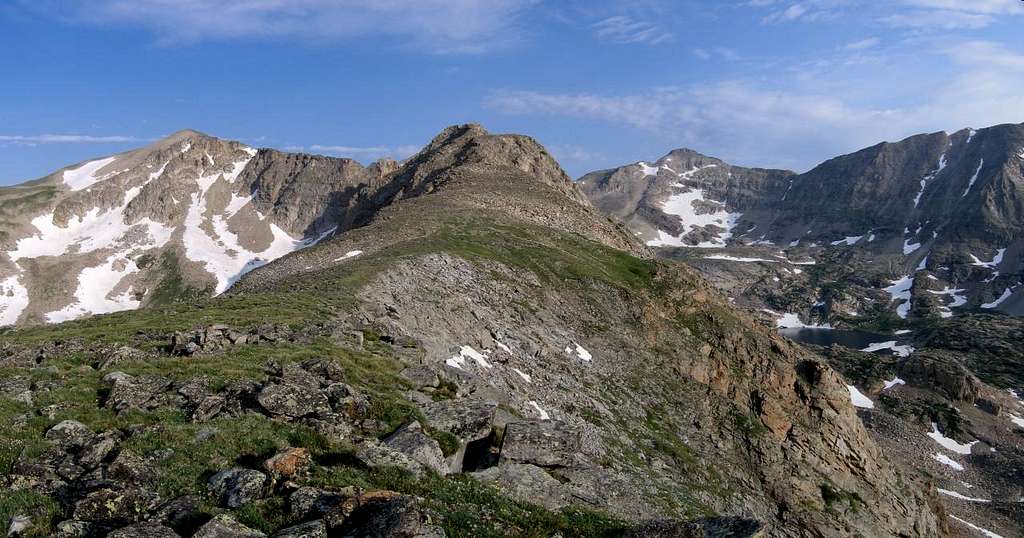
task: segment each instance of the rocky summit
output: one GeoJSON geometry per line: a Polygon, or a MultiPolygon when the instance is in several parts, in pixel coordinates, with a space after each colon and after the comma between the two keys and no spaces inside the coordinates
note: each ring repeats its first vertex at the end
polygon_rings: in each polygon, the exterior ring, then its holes
{"type": "MultiPolygon", "coordinates": [[[[1021,417],[1018,322],[996,310],[975,316],[926,317],[921,306],[889,321],[913,326],[922,351],[889,355],[797,343],[782,336],[755,300],[808,320],[795,291],[752,291],[780,273],[806,269],[807,289],[821,290],[842,264],[817,261],[846,252],[838,246],[798,246],[748,271],[718,271],[679,262],[718,249],[774,249],[807,222],[830,222],[819,234],[851,233],[826,211],[803,222],[782,198],[811,196],[811,180],[788,172],[740,168],[681,149],[658,161],[571,180],[538,141],[521,135],[492,135],[476,124],[446,128],[411,159],[363,166],[351,160],[260,150],[187,131],[140,150],[80,164],[0,193],[5,271],[0,358],[0,482],[0,516],[13,536],[336,536],[935,537],[959,532],[957,518],[999,529],[1020,530],[1021,417]]],[[[921,208],[944,207],[938,188],[971,159],[972,145],[1012,140],[1009,127],[916,140],[897,157],[876,158],[886,146],[856,159],[862,175],[879,166],[925,172],[921,208]],[[927,169],[940,155],[910,156],[910,146],[947,153],[942,171],[927,169]]],[[[917,262],[892,246],[931,233],[931,223],[912,237],[878,215],[874,256],[892,256],[894,272],[917,262]]],[[[1006,243],[1001,260],[1017,260],[1012,225],[970,243],[1001,284],[1017,270],[989,258],[989,245],[1006,243]]],[[[1004,172],[978,174],[964,205],[1020,180],[991,154],[983,154],[1004,172]]],[[[934,257],[922,270],[948,283],[957,270],[940,234],[920,247],[934,257]]],[[[893,215],[928,218],[899,209],[893,215]]]]}

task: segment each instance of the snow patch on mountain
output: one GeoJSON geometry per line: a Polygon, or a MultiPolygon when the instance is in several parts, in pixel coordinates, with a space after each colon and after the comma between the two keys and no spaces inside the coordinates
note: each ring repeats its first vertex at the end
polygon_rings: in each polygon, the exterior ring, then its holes
{"type": "Polygon", "coordinates": [[[951,458],[943,454],[936,453],[932,455],[933,459],[958,471],[964,471],[964,466],[951,458]]]}
{"type": "MultiPolygon", "coordinates": [[[[890,341],[871,343],[865,348],[861,349],[861,351],[868,352],[874,352],[887,349],[891,350],[893,354],[902,357],[908,357],[914,352],[915,348],[908,345],[898,345],[896,340],[892,340],[890,341]]],[[[890,388],[887,385],[886,388],[890,388]]]]}
{"type": "Polygon", "coordinates": [[[7,325],[11,325],[15,323],[29,303],[29,299],[28,290],[20,282],[21,274],[16,274],[7,278],[0,282],[0,326],[7,325]]]}
{"type": "Polygon", "coordinates": [[[831,242],[831,245],[836,246],[842,245],[844,244],[850,246],[855,244],[865,236],[861,235],[859,236],[848,236],[843,239],[831,242]]]}
{"type": "Polygon", "coordinates": [[[139,267],[130,259],[119,253],[111,256],[99,265],[83,269],[78,276],[78,286],[74,294],[75,302],[61,309],[44,315],[49,323],[57,323],[92,314],[101,314],[138,308],[141,302],[133,296],[130,289],[117,296],[111,296],[119,284],[126,276],[139,272],[139,267]]]}
{"type": "Polygon", "coordinates": [[[964,192],[962,197],[966,197],[969,192],[975,183],[984,164],[984,159],[982,158],[979,163],[978,167],[971,178],[970,177],[969,183],[964,192]]]}
{"type": "Polygon", "coordinates": [[[905,319],[909,313],[911,306],[911,291],[914,281],[914,276],[907,275],[892,282],[890,286],[883,289],[890,294],[892,301],[901,301],[897,308],[897,313],[900,317],[905,319]]]}
{"type": "MultiPolygon", "coordinates": [[[[703,189],[690,188],[680,183],[675,183],[671,187],[684,188],[689,188],[688,191],[671,195],[663,204],[662,211],[667,214],[679,217],[682,225],[682,233],[674,236],[662,230],[658,230],[658,238],[647,242],[648,246],[694,246],[704,248],[718,248],[726,246],[726,241],[732,237],[732,231],[742,214],[726,211],[724,203],[706,198],[703,189]],[[696,229],[713,226],[723,230],[709,240],[703,241],[695,245],[691,245],[685,242],[684,238],[696,229]],[[707,205],[717,206],[719,208],[711,212],[698,213],[698,209],[693,204],[698,202],[707,205]]],[[[692,170],[688,173],[696,172],[692,170]]]]}
{"type": "MultiPolygon", "coordinates": [[[[781,329],[832,329],[831,324],[806,324],[802,322],[798,314],[792,313],[783,313],[776,321],[777,327],[781,329]]],[[[780,314],[767,309],[764,311],[776,316],[780,316],[780,314]]]]}
{"type": "Polygon", "coordinates": [[[943,290],[939,291],[932,290],[928,290],[930,294],[938,295],[951,296],[953,300],[950,304],[941,306],[940,309],[940,317],[945,318],[952,317],[953,314],[950,309],[962,306],[967,303],[967,297],[960,294],[966,291],[966,289],[952,288],[945,286],[943,290]]]}
{"type": "Polygon", "coordinates": [[[704,256],[705,259],[720,260],[740,262],[755,262],[778,263],[778,260],[774,260],[761,258],[745,257],[739,257],[721,254],[717,254],[713,255],[704,256]]]}
{"type": "Polygon", "coordinates": [[[1006,288],[1000,296],[995,300],[991,302],[982,304],[980,308],[987,309],[992,309],[996,308],[1012,296],[1013,293],[1016,286],[1006,288]]]}
{"type": "Polygon", "coordinates": [[[855,407],[869,409],[873,409],[874,407],[873,401],[861,392],[853,385],[847,385],[851,398],[851,402],[855,407]]]}
{"type": "MultiPolygon", "coordinates": [[[[950,514],[949,517],[970,528],[979,532],[987,538],[1005,538],[1000,535],[975,525],[964,520],[954,515],[950,514]]],[[[1024,156],[1021,157],[1024,159],[1024,156]]]]}
{"type": "Polygon", "coordinates": [[[963,455],[967,455],[971,454],[973,444],[974,445],[980,441],[974,441],[964,444],[943,435],[938,429],[937,424],[933,422],[931,425],[933,430],[926,434],[938,443],[944,448],[950,451],[963,455]]]}
{"type": "Polygon", "coordinates": [[[63,182],[71,191],[78,191],[87,188],[96,183],[112,176],[114,174],[107,174],[100,176],[96,175],[99,170],[114,162],[116,160],[115,156],[88,162],[75,169],[65,171],[62,176],[63,182]]]}
{"type": "Polygon", "coordinates": [[[1006,249],[1006,248],[997,249],[997,252],[991,261],[985,262],[972,254],[970,256],[972,260],[972,265],[992,269],[994,269],[1002,263],[1006,249]]]}

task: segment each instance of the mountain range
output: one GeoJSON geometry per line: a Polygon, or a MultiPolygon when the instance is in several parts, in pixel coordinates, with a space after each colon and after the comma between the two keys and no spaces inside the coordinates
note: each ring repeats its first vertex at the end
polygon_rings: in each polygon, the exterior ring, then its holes
{"type": "Polygon", "coordinates": [[[493,135],[476,124],[447,127],[414,157],[362,166],[353,160],[277,152],[184,130],[146,148],[71,166],[41,179],[0,191],[0,248],[3,252],[0,347],[0,417],[10,426],[0,445],[0,514],[19,535],[98,536],[845,536],[960,536],[980,528],[1011,534],[1021,530],[1022,432],[1021,318],[1014,317],[1021,260],[1022,125],[924,135],[833,159],[805,174],[736,167],[689,150],[571,180],[539,142],[521,135],[493,135]],[[799,324],[875,330],[894,339],[871,349],[795,344],[777,331],[795,318],[799,324]]]}

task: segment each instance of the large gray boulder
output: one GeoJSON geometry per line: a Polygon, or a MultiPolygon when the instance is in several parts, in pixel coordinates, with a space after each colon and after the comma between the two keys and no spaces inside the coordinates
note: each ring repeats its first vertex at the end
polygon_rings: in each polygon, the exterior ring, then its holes
{"type": "Polygon", "coordinates": [[[384,445],[406,455],[415,461],[443,475],[449,473],[449,468],[438,442],[426,434],[419,423],[415,421],[402,426],[382,441],[384,445]]]}
{"type": "Polygon", "coordinates": [[[310,387],[286,383],[268,385],[261,390],[257,398],[260,405],[271,414],[292,418],[299,418],[330,410],[329,402],[323,393],[310,387]]]}
{"type": "Polygon", "coordinates": [[[80,422],[72,420],[64,420],[53,426],[46,432],[45,438],[63,449],[76,449],[81,448],[91,443],[95,437],[95,435],[92,430],[80,422]]]}
{"type": "Polygon", "coordinates": [[[260,471],[249,469],[234,468],[218,472],[208,480],[208,487],[221,504],[229,508],[237,508],[261,498],[265,493],[265,488],[268,477],[260,471]]]}
{"type": "Polygon", "coordinates": [[[500,464],[513,463],[525,463],[545,467],[570,467],[579,465],[582,444],[579,431],[562,422],[549,420],[545,421],[530,421],[509,423],[506,427],[500,455],[500,464]]]}

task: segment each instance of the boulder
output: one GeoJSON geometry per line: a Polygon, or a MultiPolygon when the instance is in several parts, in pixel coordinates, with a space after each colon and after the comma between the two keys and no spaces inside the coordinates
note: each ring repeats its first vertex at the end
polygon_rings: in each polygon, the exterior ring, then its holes
{"type": "Polygon", "coordinates": [[[308,487],[301,487],[290,494],[289,501],[290,513],[298,519],[305,519],[321,516],[342,503],[350,497],[354,496],[354,492],[344,493],[306,486],[308,487]]]}
{"type": "Polygon", "coordinates": [[[242,524],[227,514],[221,514],[216,516],[197,530],[197,532],[191,538],[262,538],[266,536],[264,533],[250,528],[242,524]]]}
{"type": "Polygon", "coordinates": [[[33,401],[32,383],[30,379],[26,377],[16,376],[10,378],[0,379],[0,396],[11,400],[31,405],[33,401]]]}
{"type": "Polygon", "coordinates": [[[375,440],[371,440],[364,443],[356,450],[355,457],[366,466],[370,468],[395,467],[403,469],[411,473],[419,475],[425,470],[424,465],[413,459],[406,454],[381,443],[375,440]]]}
{"type": "Polygon", "coordinates": [[[197,528],[204,518],[202,506],[200,499],[191,495],[185,495],[171,500],[157,508],[152,514],[151,521],[155,521],[186,534],[185,530],[197,528]]]}
{"type": "Polygon", "coordinates": [[[267,478],[265,474],[257,470],[238,468],[233,468],[216,473],[208,481],[208,487],[220,504],[229,508],[237,508],[250,503],[264,496],[267,478]]]}
{"type": "Polygon", "coordinates": [[[275,538],[327,538],[327,529],[325,524],[321,519],[286,528],[278,531],[272,535],[275,538]]]}
{"type": "Polygon", "coordinates": [[[352,436],[353,428],[349,417],[338,413],[329,412],[327,413],[320,413],[314,418],[308,418],[303,420],[304,425],[305,424],[329,441],[334,443],[338,443],[349,440],[352,436]]]}
{"type": "Polygon", "coordinates": [[[156,473],[153,466],[134,453],[126,450],[121,450],[107,468],[107,477],[116,481],[142,485],[152,484],[156,482],[156,473]]]}
{"type": "Polygon", "coordinates": [[[144,522],[136,524],[113,531],[108,536],[108,538],[179,538],[179,536],[173,529],[157,523],[144,522]]]}
{"type": "Polygon", "coordinates": [[[440,386],[440,379],[436,370],[426,365],[405,368],[398,374],[409,383],[412,389],[419,390],[426,388],[434,388],[440,386]]]}
{"type": "Polygon", "coordinates": [[[263,465],[264,469],[273,476],[284,477],[289,478],[304,471],[308,467],[311,462],[311,457],[308,449],[302,448],[288,448],[278,453],[265,461],[263,465]]]}
{"type": "Polygon", "coordinates": [[[560,421],[544,420],[509,423],[506,427],[500,454],[500,464],[513,463],[525,463],[545,467],[570,467],[580,464],[579,457],[582,444],[579,431],[560,421]]]}
{"type": "Polygon", "coordinates": [[[450,433],[466,442],[485,438],[491,433],[497,408],[497,402],[492,400],[471,399],[447,400],[421,405],[420,407],[430,426],[436,429],[450,433]]]}
{"type": "Polygon", "coordinates": [[[55,538],[89,538],[101,534],[94,523],[76,520],[66,520],[55,525],[54,534],[55,538]]]}
{"type": "Polygon", "coordinates": [[[65,450],[81,448],[93,442],[95,435],[91,429],[79,422],[72,420],[64,420],[50,428],[45,434],[45,438],[65,450]]]}
{"type": "Polygon", "coordinates": [[[312,390],[307,387],[285,383],[268,385],[261,390],[257,398],[260,405],[271,414],[292,418],[299,418],[320,412],[330,410],[329,401],[319,390],[312,390]]]}
{"type": "Polygon", "coordinates": [[[496,485],[506,494],[515,499],[536,504],[551,510],[558,510],[568,505],[571,495],[559,480],[553,477],[543,469],[534,465],[513,463],[493,467],[469,474],[481,482],[496,485]]]}
{"type": "Polygon", "coordinates": [[[443,538],[445,534],[442,528],[435,523],[430,513],[420,507],[420,503],[417,498],[388,491],[377,491],[351,498],[324,518],[332,535],[351,536],[410,538],[443,538]]]}
{"type": "Polygon", "coordinates": [[[443,475],[448,473],[449,469],[442,451],[438,442],[424,433],[419,422],[411,422],[401,427],[383,440],[383,444],[392,449],[402,453],[417,462],[443,475]]]}
{"type": "Polygon", "coordinates": [[[102,463],[118,445],[121,439],[121,435],[115,431],[105,432],[93,437],[92,441],[81,449],[78,455],[77,463],[87,470],[92,470],[102,463]]]}
{"type": "Polygon", "coordinates": [[[75,503],[73,513],[74,519],[103,524],[125,524],[140,521],[159,502],[159,497],[154,493],[143,489],[130,487],[116,489],[104,488],[91,492],[84,498],[75,503]]]}
{"type": "Polygon", "coordinates": [[[154,408],[159,405],[158,397],[171,387],[171,381],[165,377],[153,375],[132,376],[118,372],[114,373],[119,375],[110,374],[104,377],[104,381],[110,381],[110,392],[105,401],[104,406],[119,413],[129,409],[140,409],[145,410],[154,408]]]}

